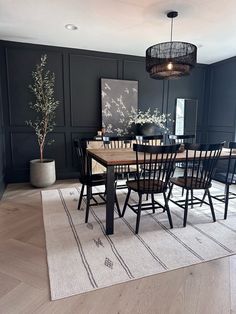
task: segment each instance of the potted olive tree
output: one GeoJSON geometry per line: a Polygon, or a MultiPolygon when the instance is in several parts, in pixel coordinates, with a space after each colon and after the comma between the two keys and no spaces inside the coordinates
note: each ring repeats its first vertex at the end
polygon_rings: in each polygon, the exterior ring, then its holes
{"type": "Polygon", "coordinates": [[[46,187],[54,183],[56,179],[55,166],[55,160],[44,158],[44,150],[46,145],[52,144],[53,140],[49,141],[47,139],[47,134],[53,131],[55,124],[55,117],[56,109],[59,104],[59,102],[55,100],[54,95],[55,74],[46,69],[47,61],[47,55],[42,55],[40,64],[36,64],[36,69],[32,72],[33,82],[29,87],[34,96],[34,101],[29,104],[31,109],[35,111],[35,119],[33,120],[26,121],[26,124],[30,126],[34,129],[39,147],[40,159],[30,160],[30,180],[32,185],[36,187],[46,187]]]}

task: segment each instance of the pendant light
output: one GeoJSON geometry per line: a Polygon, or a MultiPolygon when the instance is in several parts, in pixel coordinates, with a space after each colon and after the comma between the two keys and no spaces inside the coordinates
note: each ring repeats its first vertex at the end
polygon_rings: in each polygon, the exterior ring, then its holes
{"type": "Polygon", "coordinates": [[[182,76],[189,75],[191,70],[195,66],[197,57],[197,47],[191,43],[175,41],[172,41],[173,29],[173,19],[178,16],[178,12],[172,11],[167,14],[167,18],[171,18],[171,37],[170,42],[166,42],[157,44],[150,47],[146,50],[146,69],[149,73],[151,78],[156,79],[166,79],[177,78],[182,76]]]}

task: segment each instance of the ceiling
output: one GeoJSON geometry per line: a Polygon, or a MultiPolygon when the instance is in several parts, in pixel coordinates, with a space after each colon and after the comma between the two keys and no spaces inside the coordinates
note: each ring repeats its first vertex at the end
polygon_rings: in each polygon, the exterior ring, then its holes
{"type": "Polygon", "coordinates": [[[198,62],[208,64],[231,57],[236,55],[236,0],[230,0],[103,0],[0,0],[0,39],[24,42],[59,46],[144,56],[146,48],[154,44],[170,40],[170,20],[164,15],[167,11],[176,10],[180,13],[174,22],[173,40],[190,42],[198,46],[198,62]],[[64,26],[69,23],[77,25],[79,30],[73,31],[66,30],[64,26]]]}

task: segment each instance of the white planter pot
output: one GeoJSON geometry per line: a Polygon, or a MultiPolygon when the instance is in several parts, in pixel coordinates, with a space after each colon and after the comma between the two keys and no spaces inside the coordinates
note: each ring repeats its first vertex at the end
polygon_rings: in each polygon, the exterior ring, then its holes
{"type": "Polygon", "coordinates": [[[40,162],[40,159],[30,160],[30,181],[33,186],[38,187],[46,187],[51,185],[56,182],[55,162],[54,160],[50,159],[44,159],[43,162],[40,162]]]}

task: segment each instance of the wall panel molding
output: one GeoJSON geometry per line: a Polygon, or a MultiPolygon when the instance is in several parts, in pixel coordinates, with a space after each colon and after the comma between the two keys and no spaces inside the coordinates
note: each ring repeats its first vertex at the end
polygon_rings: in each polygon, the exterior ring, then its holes
{"type": "MultiPolygon", "coordinates": [[[[30,91],[28,86],[33,82],[31,73],[35,69],[35,65],[40,62],[40,56],[46,52],[40,49],[40,50],[21,48],[19,53],[18,47],[12,48],[5,47],[6,63],[6,72],[8,95],[8,109],[9,119],[8,126],[15,127],[24,126],[27,119],[18,121],[21,112],[28,112],[29,103],[32,99],[32,94],[30,91]],[[26,58],[27,62],[23,63],[26,58]],[[19,104],[19,110],[17,109],[19,104]],[[24,67],[21,65],[24,64],[24,67]]],[[[63,78],[64,74],[63,57],[63,53],[52,51],[47,52],[48,58],[48,68],[57,75],[56,78],[55,91],[60,90],[60,96],[56,95],[54,97],[60,101],[59,107],[60,121],[57,122],[58,126],[65,126],[65,110],[64,89],[63,78]],[[55,73],[56,69],[59,73],[55,73]],[[50,64],[53,63],[53,66],[50,64]]]]}
{"type": "Polygon", "coordinates": [[[132,60],[131,58],[125,58],[123,61],[123,79],[128,80],[138,80],[138,88],[139,92],[138,99],[138,103],[141,110],[145,110],[150,107],[151,109],[158,108],[162,112],[163,108],[164,96],[164,82],[159,80],[155,80],[151,79],[146,71],[145,58],[141,59],[136,59],[132,60]]]}
{"type": "Polygon", "coordinates": [[[70,101],[71,123],[72,127],[96,126],[97,128],[101,127],[101,112],[100,79],[103,78],[111,78],[118,79],[119,65],[119,60],[113,58],[99,57],[87,56],[76,54],[69,54],[70,92],[70,101]],[[81,75],[77,74],[81,71],[81,75]]]}

